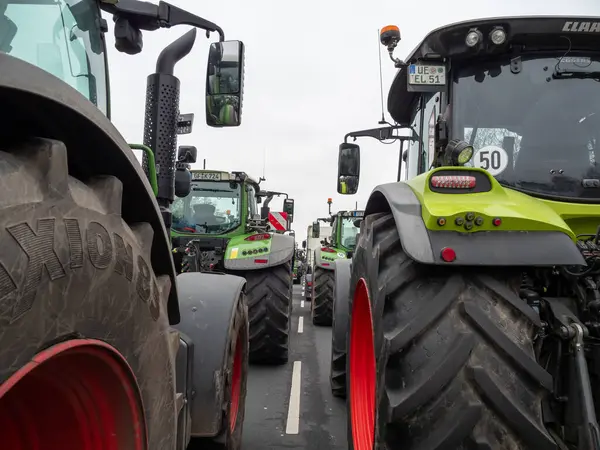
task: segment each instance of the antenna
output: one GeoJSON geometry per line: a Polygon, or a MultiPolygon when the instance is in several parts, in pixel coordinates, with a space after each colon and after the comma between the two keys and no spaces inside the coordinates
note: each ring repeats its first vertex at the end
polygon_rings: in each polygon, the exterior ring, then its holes
{"type": "Polygon", "coordinates": [[[203,170],[206,169],[206,159],[203,159],[203,170]]]}
{"type": "Polygon", "coordinates": [[[378,36],[377,43],[379,62],[379,68],[380,86],[381,108],[381,119],[378,123],[382,125],[386,124],[384,112],[384,100],[383,85],[382,68],[382,64],[380,44],[380,34],[381,30],[378,28],[378,36]]]}
{"type": "Polygon", "coordinates": [[[263,150],[263,170],[262,177],[265,181],[266,179],[265,175],[266,161],[266,147],[264,147],[263,150]]]}

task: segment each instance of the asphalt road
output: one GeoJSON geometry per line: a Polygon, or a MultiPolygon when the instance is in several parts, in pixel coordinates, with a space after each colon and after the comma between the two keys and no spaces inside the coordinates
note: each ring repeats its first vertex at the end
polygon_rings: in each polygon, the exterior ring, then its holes
{"type": "Polygon", "coordinates": [[[293,312],[289,362],[284,366],[272,367],[250,366],[247,394],[242,449],[248,450],[294,449],[327,450],[347,450],[345,402],[331,395],[329,377],[331,350],[331,328],[317,327],[312,324],[310,317],[310,303],[306,302],[302,305],[302,287],[294,284],[293,312]]]}

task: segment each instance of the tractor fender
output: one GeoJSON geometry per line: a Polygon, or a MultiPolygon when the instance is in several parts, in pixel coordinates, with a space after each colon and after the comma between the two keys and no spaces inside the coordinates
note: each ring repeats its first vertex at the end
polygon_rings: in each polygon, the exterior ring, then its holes
{"type": "Polygon", "coordinates": [[[333,313],[332,338],[332,342],[333,350],[342,353],[346,353],[346,334],[349,328],[348,324],[350,301],[350,288],[352,259],[340,259],[335,262],[335,279],[333,313]]]}
{"type": "Polygon", "coordinates": [[[232,270],[256,270],[281,265],[293,258],[295,247],[295,237],[276,233],[271,233],[270,245],[270,249],[269,253],[264,253],[259,256],[255,255],[243,258],[225,259],[224,264],[225,269],[232,270]],[[267,263],[258,264],[254,262],[256,258],[266,259],[267,263]]]}
{"type": "MultiPolygon", "coordinates": [[[[335,270],[335,265],[333,264],[337,261],[328,261],[323,259],[323,253],[320,247],[314,250],[314,266],[326,270],[335,270]]],[[[329,254],[332,255],[336,255],[337,258],[337,254],[329,254]]],[[[345,259],[345,254],[344,257],[345,259]]]]}
{"type": "Polygon", "coordinates": [[[410,186],[401,182],[378,185],[370,195],[365,211],[365,217],[374,213],[391,212],[394,218],[402,246],[407,255],[415,261],[425,264],[464,266],[544,266],[567,265],[586,265],[585,260],[569,236],[559,231],[503,231],[464,233],[449,231],[432,231],[427,229],[422,218],[422,205],[410,186]],[[456,254],[456,259],[452,262],[445,262],[441,257],[441,253],[444,248],[452,248],[456,254]]]}
{"type": "MultiPolygon", "coordinates": [[[[193,394],[191,409],[191,436],[214,436],[218,434],[222,425],[223,379],[231,331],[235,316],[238,299],[245,284],[245,279],[239,276],[217,273],[180,273],[177,278],[181,316],[181,322],[174,327],[193,342],[193,356],[191,381],[193,394]]],[[[186,367],[177,367],[177,373],[183,373],[186,367]]]]}
{"type": "Polygon", "coordinates": [[[168,314],[170,323],[175,325],[179,320],[174,264],[171,255],[170,241],[150,184],[135,155],[116,128],[98,108],[76,90],[61,80],[37,67],[22,60],[0,52],[0,104],[7,113],[0,124],[0,135],[1,139],[21,138],[25,134],[63,141],[67,148],[70,174],[80,179],[84,179],[97,175],[113,175],[122,182],[124,194],[122,208],[122,217],[127,223],[144,222],[150,223],[154,231],[151,262],[156,275],[168,275],[171,279],[171,291],[168,303],[168,314]]]}

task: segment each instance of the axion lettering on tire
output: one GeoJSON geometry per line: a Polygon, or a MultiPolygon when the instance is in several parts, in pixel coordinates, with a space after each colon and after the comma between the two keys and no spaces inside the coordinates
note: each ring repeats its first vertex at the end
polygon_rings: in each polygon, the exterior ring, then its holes
{"type": "MultiPolygon", "coordinates": [[[[32,448],[32,441],[43,439],[48,450],[63,449],[65,436],[76,446],[87,428],[84,422],[73,420],[75,412],[67,403],[57,401],[64,396],[57,389],[72,389],[71,395],[79,395],[75,383],[57,384],[44,374],[50,373],[76,375],[82,384],[98,387],[88,391],[93,400],[86,403],[89,414],[101,414],[96,408],[105,408],[104,413],[113,415],[112,423],[133,421],[129,432],[115,431],[111,449],[172,448],[175,443],[175,417],[174,376],[172,362],[179,338],[168,329],[165,305],[171,288],[168,276],[156,277],[149,263],[153,237],[152,227],[148,223],[126,224],[121,216],[122,183],[114,177],[96,177],[83,182],[68,175],[66,148],[61,142],[33,139],[0,151],[0,178],[3,188],[0,194],[0,349],[0,423],[0,428],[24,431],[27,426],[37,431],[13,433],[8,439],[8,448],[32,448]],[[36,398],[21,395],[33,375],[43,381],[43,396],[36,398]],[[14,407],[14,396],[19,398],[22,415],[6,414],[7,410],[14,407]],[[113,382],[101,386],[95,376],[104,372],[113,382]],[[143,423],[139,422],[137,409],[143,404],[143,423]],[[28,363],[37,358],[37,368],[29,368],[28,363]],[[110,398],[112,405],[106,406],[104,398],[110,398]],[[54,410],[45,406],[55,401],[54,410]],[[124,390],[117,389],[124,383],[129,387],[124,390]]],[[[100,439],[95,444],[107,449],[109,444],[100,439]]]]}

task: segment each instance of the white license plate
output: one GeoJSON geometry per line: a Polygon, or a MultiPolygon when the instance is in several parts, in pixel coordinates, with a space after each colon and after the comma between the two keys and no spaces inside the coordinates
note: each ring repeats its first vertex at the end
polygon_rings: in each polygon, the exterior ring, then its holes
{"type": "Polygon", "coordinates": [[[221,174],[219,173],[203,172],[199,172],[201,173],[195,172],[197,173],[193,173],[193,179],[196,180],[213,180],[220,181],[221,179],[221,174]]]}
{"type": "Polygon", "coordinates": [[[446,67],[441,65],[421,64],[412,64],[408,66],[409,84],[418,85],[429,85],[438,86],[446,84],[446,67]]]}

